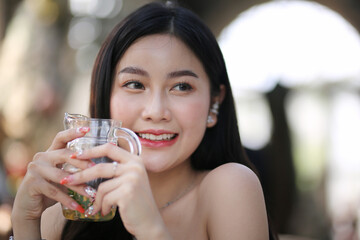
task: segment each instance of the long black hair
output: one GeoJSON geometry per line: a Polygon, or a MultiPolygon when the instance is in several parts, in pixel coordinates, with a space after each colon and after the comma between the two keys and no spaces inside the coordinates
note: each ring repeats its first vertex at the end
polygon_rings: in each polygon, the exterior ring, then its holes
{"type": "MultiPolygon", "coordinates": [[[[215,37],[210,30],[199,17],[189,10],[171,3],[167,4],[153,2],[143,6],[131,14],[118,24],[108,36],[102,46],[96,59],[92,74],[90,102],[90,113],[92,117],[101,118],[110,118],[110,99],[116,66],[127,49],[138,39],[145,36],[156,34],[169,34],[175,36],[187,45],[201,62],[210,80],[211,96],[219,96],[221,84],[225,86],[226,94],[219,108],[218,121],[214,127],[207,129],[201,143],[191,157],[192,167],[196,170],[208,170],[213,169],[225,163],[232,162],[240,163],[253,169],[250,162],[247,158],[239,136],[235,107],[234,101],[222,53],[215,37]]],[[[63,231],[62,239],[132,239],[130,235],[123,226],[118,211],[113,221],[102,223],[80,222],[68,221],[63,231]]]]}
{"type": "Polygon", "coordinates": [[[115,27],[103,44],[95,63],[92,76],[90,107],[90,112],[92,117],[104,118],[110,118],[110,98],[116,66],[119,61],[125,52],[135,40],[148,35],[157,34],[171,34],[184,42],[195,54],[202,64],[210,80],[211,92],[211,96],[219,95],[221,83],[226,89],[225,97],[219,109],[218,121],[215,127],[207,129],[204,138],[199,147],[192,156],[191,160],[194,168],[199,170],[206,169],[212,169],[227,162],[239,162],[245,165],[249,166],[250,164],[245,155],[239,136],[234,102],[223,56],[216,39],[207,26],[193,13],[189,10],[172,4],[150,3],[139,9],[130,15],[115,27]]]}

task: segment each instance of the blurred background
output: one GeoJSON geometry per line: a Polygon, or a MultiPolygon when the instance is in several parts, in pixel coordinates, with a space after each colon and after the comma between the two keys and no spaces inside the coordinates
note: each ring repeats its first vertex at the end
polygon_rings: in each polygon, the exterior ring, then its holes
{"type": "MultiPolygon", "coordinates": [[[[270,214],[276,228],[282,235],[282,239],[360,240],[360,125],[360,2],[356,0],[320,0],[314,1],[292,0],[275,0],[271,1],[251,0],[178,0],[180,4],[193,10],[207,23],[217,37],[224,54],[235,97],[242,140],[251,159],[259,170],[270,214]]],[[[150,1],[140,0],[0,0],[0,239],[6,239],[11,229],[10,214],[13,200],[18,186],[26,171],[26,166],[36,152],[45,151],[58,131],[63,129],[63,112],[88,114],[90,74],[94,60],[100,45],[115,24],[136,8],[150,1]]]]}

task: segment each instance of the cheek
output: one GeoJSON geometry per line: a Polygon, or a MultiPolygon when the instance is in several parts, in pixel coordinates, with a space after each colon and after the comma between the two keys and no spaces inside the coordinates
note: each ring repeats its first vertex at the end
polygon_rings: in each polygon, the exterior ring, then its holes
{"type": "Polygon", "coordinates": [[[193,130],[199,131],[205,131],[206,125],[206,121],[208,113],[209,105],[208,101],[207,101],[203,99],[199,101],[194,101],[189,103],[182,106],[181,105],[177,107],[177,115],[181,120],[181,122],[186,123],[187,126],[193,130]]]}
{"type": "Polygon", "coordinates": [[[129,126],[129,122],[132,122],[132,118],[131,109],[133,109],[131,105],[132,105],[132,102],[131,101],[124,104],[124,99],[115,95],[116,96],[112,96],[110,100],[110,115],[112,119],[114,119],[122,121],[122,125],[123,127],[127,127],[128,124],[129,126]]]}
{"type": "Polygon", "coordinates": [[[120,104],[119,100],[116,96],[112,96],[110,100],[110,112],[111,118],[116,119],[119,117],[124,110],[122,107],[124,105],[120,104]]]}

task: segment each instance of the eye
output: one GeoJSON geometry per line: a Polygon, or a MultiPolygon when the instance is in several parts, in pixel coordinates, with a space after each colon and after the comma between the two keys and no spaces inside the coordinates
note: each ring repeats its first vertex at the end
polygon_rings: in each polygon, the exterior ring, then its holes
{"type": "Polygon", "coordinates": [[[126,82],[124,85],[123,83],[123,87],[129,88],[132,89],[137,89],[144,90],[145,88],[143,84],[137,81],[130,81],[126,82]]]}
{"type": "Polygon", "coordinates": [[[172,89],[172,90],[179,91],[189,91],[193,90],[193,88],[190,84],[183,82],[181,83],[179,83],[175,85],[172,89]]]}

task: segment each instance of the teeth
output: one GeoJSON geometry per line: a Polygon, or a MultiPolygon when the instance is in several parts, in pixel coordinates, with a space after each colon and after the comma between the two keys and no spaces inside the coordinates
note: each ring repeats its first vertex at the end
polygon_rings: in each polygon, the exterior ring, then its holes
{"type": "Polygon", "coordinates": [[[169,140],[175,136],[175,134],[169,134],[155,135],[147,133],[146,134],[144,133],[139,133],[138,135],[142,138],[154,141],[169,140]]]}

